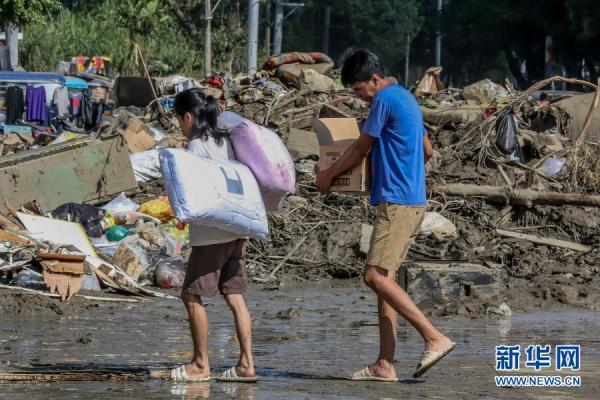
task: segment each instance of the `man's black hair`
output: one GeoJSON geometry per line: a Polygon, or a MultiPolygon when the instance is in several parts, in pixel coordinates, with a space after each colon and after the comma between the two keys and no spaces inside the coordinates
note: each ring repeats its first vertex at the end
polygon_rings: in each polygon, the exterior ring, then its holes
{"type": "Polygon", "coordinates": [[[366,49],[357,49],[351,48],[346,51],[342,57],[342,66],[341,75],[342,85],[349,86],[357,82],[368,81],[372,78],[372,75],[376,74],[382,77],[385,77],[385,69],[379,59],[379,57],[372,52],[366,49]]]}

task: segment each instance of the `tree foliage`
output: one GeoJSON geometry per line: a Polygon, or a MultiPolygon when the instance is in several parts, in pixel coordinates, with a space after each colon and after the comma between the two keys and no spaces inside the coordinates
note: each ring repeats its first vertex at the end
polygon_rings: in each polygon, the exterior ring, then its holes
{"type": "Polygon", "coordinates": [[[0,0],[0,27],[5,26],[8,24],[14,24],[20,26],[25,26],[37,22],[43,21],[48,12],[57,11],[60,7],[60,2],[57,0],[0,0]]]}
{"type": "MultiPolygon", "coordinates": [[[[583,59],[590,70],[592,79],[596,79],[600,66],[596,45],[600,38],[600,0],[445,0],[442,15],[437,15],[436,0],[300,0],[305,6],[295,9],[285,7],[283,51],[316,51],[322,48],[324,6],[332,6],[329,55],[336,60],[350,46],[367,47],[380,54],[392,74],[399,75],[403,72],[407,38],[411,39],[411,64],[423,68],[433,65],[436,30],[440,29],[443,36],[442,64],[444,68],[444,78],[459,86],[488,76],[499,82],[512,75],[521,87],[544,77],[545,36],[550,35],[553,40],[553,58],[557,74],[564,67],[570,77],[580,75],[583,59]],[[525,61],[527,65],[527,75],[520,74],[520,66],[525,61]]],[[[31,69],[52,68],[59,59],[78,54],[104,54],[113,58],[119,72],[133,70],[129,45],[133,41],[139,44],[155,74],[198,72],[202,70],[204,27],[204,0],[0,0],[0,17],[4,21],[32,22],[44,20],[43,24],[29,24],[24,41],[26,67],[31,69]],[[54,10],[57,3],[62,3],[62,10],[54,10]]],[[[247,2],[242,0],[221,0],[212,18],[213,67],[235,73],[245,71],[247,2]]],[[[260,59],[267,56],[264,44],[269,23],[273,21],[274,13],[271,8],[271,21],[265,19],[266,6],[273,7],[274,0],[262,0],[259,39],[260,59]]]]}

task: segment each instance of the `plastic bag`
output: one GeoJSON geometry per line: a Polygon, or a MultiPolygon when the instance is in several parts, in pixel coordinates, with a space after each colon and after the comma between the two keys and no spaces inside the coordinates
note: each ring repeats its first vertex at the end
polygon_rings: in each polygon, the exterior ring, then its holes
{"type": "Polygon", "coordinates": [[[161,173],[158,152],[155,148],[147,151],[131,154],[130,158],[136,181],[139,182],[147,182],[161,178],[162,174],[161,173]]]}
{"type": "Polygon", "coordinates": [[[81,288],[85,290],[94,291],[99,291],[103,290],[101,289],[99,281],[95,273],[91,273],[93,274],[84,274],[82,279],[81,288]]]}
{"type": "Polygon", "coordinates": [[[566,163],[567,159],[563,157],[556,158],[552,157],[548,157],[544,162],[542,166],[542,172],[545,176],[550,177],[557,175],[560,171],[564,165],[566,163]]]}
{"type": "Polygon", "coordinates": [[[182,242],[185,243],[189,241],[189,225],[178,221],[177,219],[173,219],[166,224],[161,225],[159,228],[177,239],[182,242]]]}
{"type": "Polygon", "coordinates": [[[235,162],[214,160],[199,157],[186,150],[161,148],[159,152],[166,190],[172,209],[179,220],[188,223],[192,222],[221,229],[245,237],[268,240],[269,232],[267,215],[257,182],[252,173],[246,166],[235,162]]]}
{"type": "Polygon", "coordinates": [[[139,212],[152,216],[159,219],[162,223],[166,223],[176,217],[175,216],[172,210],[167,197],[161,197],[156,199],[148,201],[142,204],[139,209],[139,212]]]}
{"type": "Polygon", "coordinates": [[[125,193],[121,193],[121,194],[102,207],[101,208],[114,214],[133,212],[139,208],[138,204],[126,197],[125,193]]]}
{"type": "Polygon", "coordinates": [[[513,153],[518,147],[518,121],[512,109],[508,108],[499,114],[496,121],[496,131],[497,135],[496,140],[496,146],[501,152],[508,155],[513,153]]]}
{"type": "Polygon", "coordinates": [[[129,233],[130,233],[128,229],[120,225],[115,225],[108,229],[107,233],[106,234],[107,239],[112,242],[116,242],[120,241],[129,235],[129,233]]]}
{"type": "Polygon", "coordinates": [[[176,256],[180,254],[184,244],[184,242],[180,240],[166,231],[161,231],[162,235],[164,239],[164,249],[167,255],[172,256],[176,256]]]}
{"type": "Polygon", "coordinates": [[[90,237],[102,237],[103,231],[101,223],[105,215],[105,211],[96,207],[87,204],[67,203],[60,206],[51,212],[51,216],[60,220],[81,223],[90,237]]]}
{"type": "Polygon", "coordinates": [[[145,270],[147,270],[149,266],[148,258],[144,249],[134,245],[121,242],[110,262],[122,270],[133,279],[137,281],[145,270]]]}
{"type": "Polygon", "coordinates": [[[155,275],[156,283],[161,287],[166,288],[181,287],[184,281],[186,269],[186,265],[182,258],[178,256],[164,259],[160,261],[155,271],[155,275]]]}
{"type": "Polygon", "coordinates": [[[18,286],[26,288],[36,289],[40,289],[42,290],[46,288],[43,278],[41,274],[37,274],[27,269],[22,269],[17,275],[14,283],[18,286]]]}
{"type": "Polygon", "coordinates": [[[265,127],[259,125],[232,112],[226,111],[219,116],[219,126],[229,130],[231,142],[235,152],[237,160],[248,167],[254,175],[260,187],[267,211],[280,211],[283,198],[288,193],[294,193],[296,181],[294,162],[285,145],[277,134],[265,127]]]}

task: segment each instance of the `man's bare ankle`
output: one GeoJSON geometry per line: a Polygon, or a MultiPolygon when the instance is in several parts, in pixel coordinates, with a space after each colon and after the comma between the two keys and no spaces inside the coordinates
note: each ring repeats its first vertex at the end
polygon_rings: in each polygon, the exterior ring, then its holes
{"type": "Polygon", "coordinates": [[[248,364],[241,364],[239,361],[237,365],[236,364],[236,369],[238,373],[238,375],[245,376],[254,376],[255,374],[254,366],[252,363],[248,364]]]}
{"type": "Polygon", "coordinates": [[[446,336],[442,334],[439,334],[441,335],[434,338],[428,339],[425,340],[425,348],[428,350],[441,350],[437,347],[442,347],[446,345],[452,341],[446,336]]]}
{"type": "Polygon", "coordinates": [[[376,376],[387,378],[392,378],[396,377],[396,372],[393,363],[391,363],[387,360],[379,359],[370,368],[372,373],[376,376]]]}
{"type": "Polygon", "coordinates": [[[198,371],[208,371],[210,368],[208,362],[209,361],[197,360],[193,360],[188,364],[193,370],[198,371]]]}

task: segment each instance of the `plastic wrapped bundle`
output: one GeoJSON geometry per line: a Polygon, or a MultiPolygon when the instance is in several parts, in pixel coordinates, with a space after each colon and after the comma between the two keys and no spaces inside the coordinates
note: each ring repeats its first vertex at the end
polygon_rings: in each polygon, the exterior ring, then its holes
{"type": "Polygon", "coordinates": [[[245,166],[237,162],[213,160],[196,156],[187,150],[161,148],[159,152],[165,186],[171,206],[178,220],[188,223],[197,223],[222,229],[246,237],[269,240],[268,222],[266,212],[258,185],[251,171],[245,166]]]}
{"type": "Polygon", "coordinates": [[[282,205],[282,201],[286,194],[294,192],[296,182],[294,162],[286,147],[277,134],[267,128],[263,127],[232,112],[225,111],[219,116],[219,126],[229,130],[231,142],[237,157],[238,161],[250,168],[257,180],[264,198],[265,205],[268,211],[279,211],[282,205]]]}

